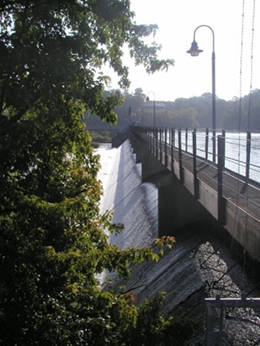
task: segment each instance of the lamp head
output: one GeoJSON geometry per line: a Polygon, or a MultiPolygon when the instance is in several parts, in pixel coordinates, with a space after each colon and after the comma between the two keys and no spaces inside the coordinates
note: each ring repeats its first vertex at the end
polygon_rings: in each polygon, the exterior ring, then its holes
{"type": "Polygon", "coordinates": [[[150,101],[149,97],[147,95],[146,100],[147,102],[150,101]]]}
{"type": "Polygon", "coordinates": [[[192,55],[190,56],[198,56],[199,54],[200,53],[204,51],[202,49],[201,51],[198,47],[198,45],[196,41],[194,40],[191,45],[191,48],[186,52],[192,55]]]}

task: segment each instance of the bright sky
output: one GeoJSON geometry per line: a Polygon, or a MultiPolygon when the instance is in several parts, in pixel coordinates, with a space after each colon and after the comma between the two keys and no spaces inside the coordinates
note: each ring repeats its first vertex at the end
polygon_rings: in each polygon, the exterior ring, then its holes
{"type": "MultiPolygon", "coordinates": [[[[197,57],[192,57],[185,52],[190,48],[194,31],[199,25],[207,25],[211,27],[215,34],[216,74],[216,96],[230,101],[235,96],[240,97],[240,72],[241,50],[242,16],[243,2],[245,11],[244,20],[242,71],[242,87],[241,92],[242,96],[250,93],[251,72],[252,23],[254,23],[253,70],[253,76],[252,85],[253,89],[260,89],[260,0],[131,0],[132,8],[136,15],[135,20],[138,24],[157,24],[159,28],[154,40],[162,45],[160,56],[164,58],[171,58],[175,59],[175,65],[166,72],[158,72],[153,75],[147,75],[142,67],[136,67],[131,63],[130,73],[131,87],[129,91],[133,92],[136,88],[141,87],[144,93],[149,95],[150,99],[171,101],[181,97],[188,98],[194,96],[199,96],[206,92],[212,92],[212,64],[213,36],[211,30],[205,27],[199,28],[196,33],[196,40],[199,47],[203,52],[197,57]],[[255,16],[253,16],[253,6],[255,2],[255,16]]],[[[112,82],[112,88],[117,88],[116,83],[112,82]]]]}

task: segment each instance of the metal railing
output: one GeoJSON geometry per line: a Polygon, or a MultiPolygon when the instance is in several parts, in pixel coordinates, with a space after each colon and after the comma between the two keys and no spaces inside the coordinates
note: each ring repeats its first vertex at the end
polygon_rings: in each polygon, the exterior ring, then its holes
{"type": "Polygon", "coordinates": [[[223,164],[225,169],[240,175],[248,181],[251,180],[260,183],[260,133],[228,131],[221,130],[216,132],[216,138],[213,137],[213,132],[209,129],[190,129],[160,128],[137,128],[148,136],[156,151],[165,143],[173,147],[175,150],[181,148],[182,151],[193,155],[196,149],[196,156],[214,164],[213,160],[212,143],[215,140],[217,144],[223,138],[224,142],[223,153],[216,153],[216,165],[222,156],[224,160],[223,164]]]}
{"type": "MultiPolygon", "coordinates": [[[[193,192],[194,198],[199,198],[199,188],[197,182],[198,178],[202,178],[199,166],[202,162],[203,167],[207,167],[205,175],[208,183],[213,183],[208,176],[209,172],[213,173],[211,177],[214,182],[214,187],[217,192],[218,206],[218,212],[216,216],[220,223],[225,224],[224,193],[227,200],[236,197],[238,206],[242,199],[247,200],[244,204],[247,215],[254,211],[258,219],[260,207],[258,193],[250,200],[246,193],[241,192],[241,186],[248,188],[249,185],[256,185],[258,191],[260,174],[257,179],[252,179],[252,173],[260,171],[260,157],[259,153],[260,147],[260,134],[218,131],[216,141],[217,145],[216,162],[212,161],[212,136],[209,129],[201,130],[178,129],[170,128],[149,128],[135,127],[134,131],[141,147],[146,147],[143,154],[148,150],[152,154],[178,177],[181,182],[185,184],[184,178],[183,167],[193,173],[194,188],[193,192]],[[235,185],[226,183],[227,176],[235,181],[235,185]]],[[[253,346],[260,345],[260,298],[248,298],[253,290],[240,298],[241,292],[228,286],[228,292],[235,295],[231,298],[221,297],[205,299],[206,309],[206,346],[248,345],[253,346]]],[[[229,267],[226,272],[218,271],[220,277],[212,283],[208,289],[217,290],[219,285],[219,290],[225,295],[223,279],[236,264],[229,267]]],[[[219,248],[219,247],[200,264],[205,270],[205,264],[219,248]]]]}
{"type": "Polygon", "coordinates": [[[222,298],[218,295],[217,298],[205,298],[206,308],[206,346],[251,345],[260,345],[260,326],[259,322],[260,302],[260,298],[247,298],[243,296],[240,298],[222,298]]]}

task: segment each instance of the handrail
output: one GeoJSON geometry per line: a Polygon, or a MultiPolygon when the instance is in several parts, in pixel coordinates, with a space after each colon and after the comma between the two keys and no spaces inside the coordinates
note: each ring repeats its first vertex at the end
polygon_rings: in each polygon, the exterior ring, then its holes
{"type": "Polygon", "coordinates": [[[210,130],[207,136],[207,128],[203,131],[194,129],[193,131],[185,129],[165,128],[152,128],[134,127],[134,132],[140,135],[153,155],[179,179],[182,184],[185,184],[184,171],[188,169],[193,175],[193,194],[196,199],[200,199],[200,193],[198,176],[199,174],[199,167],[197,167],[197,159],[216,170],[216,177],[211,175],[207,177],[209,185],[217,191],[218,207],[218,213],[217,218],[221,224],[225,223],[224,207],[225,203],[225,198],[231,198],[236,203],[247,205],[250,209],[254,209],[253,214],[258,217],[260,205],[257,199],[249,200],[246,192],[248,188],[253,188],[260,189],[260,168],[259,164],[260,134],[252,134],[224,131],[218,131],[217,135],[218,143],[217,162],[212,161],[211,145],[210,140],[210,130]],[[225,192],[223,189],[223,174],[243,184],[238,191],[238,183],[233,185],[225,184],[225,192]],[[204,151],[208,146],[208,154],[204,151]],[[247,144],[250,139],[250,146],[247,144]],[[248,148],[250,148],[250,152],[248,154],[248,148]],[[207,145],[204,144],[208,141],[207,145]]]}
{"type": "MultiPolygon", "coordinates": [[[[260,133],[242,132],[217,130],[216,136],[224,135],[225,139],[224,147],[224,169],[242,176],[248,181],[260,183],[260,157],[259,153],[260,149],[260,133]]],[[[212,157],[212,132],[209,128],[203,129],[195,129],[157,128],[146,128],[146,134],[152,133],[154,142],[153,144],[158,156],[158,149],[161,148],[161,142],[166,143],[170,146],[173,146],[173,150],[178,149],[180,144],[183,151],[192,155],[194,150],[193,145],[193,133],[195,130],[196,136],[196,156],[208,161],[214,165],[212,157]],[[179,141],[178,136],[179,131],[180,133],[181,141],[179,141]]],[[[217,153],[216,164],[218,164],[219,156],[217,153]]],[[[143,131],[140,126],[140,131],[143,131]]]]}

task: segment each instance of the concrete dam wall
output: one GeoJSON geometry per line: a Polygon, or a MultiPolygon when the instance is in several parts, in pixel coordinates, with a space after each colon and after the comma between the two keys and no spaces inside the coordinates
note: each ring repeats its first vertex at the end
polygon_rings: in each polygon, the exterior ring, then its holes
{"type": "MultiPolygon", "coordinates": [[[[232,257],[232,243],[225,232],[221,232],[211,218],[204,213],[199,213],[175,234],[176,244],[172,250],[167,251],[165,256],[157,263],[149,261],[134,268],[131,278],[127,284],[127,288],[137,295],[137,301],[141,302],[160,291],[166,292],[163,310],[164,314],[174,314],[179,316],[196,318],[206,325],[206,313],[205,298],[215,298],[219,295],[223,298],[239,298],[244,294],[249,297],[255,297],[259,295],[259,286],[247,277],[242,266],[232,257]]],[[[122,233],[111,237],[110,242],[118,244],[121,248],[147,246],[151,244],[158,235],[158,189],[152,183],[141,183],[142,166],[137,163],[128,139],[118,148],[111,148],[107,146],[100,147],[97,152],[101,157],[102,168],[99,175],[104,187],[104,195],[101,202],[101,211],[110,210],[114,211],[114,222],[123,223],[125,227],[122,233]]],[[[242,326],[231,319],[225,320],[226,340],[232,341],[232,345],[254,345],[260,333],[260,327],[252,326],[250,322],[242,326]],[[252,342],[248,341],[249,329],[252,342]]],[[[198,335],[191,345],[200,345],[205,344],[205,335],[198,335]]],[[[252,318],[257,315],[252,311],[252,318]]]]}

